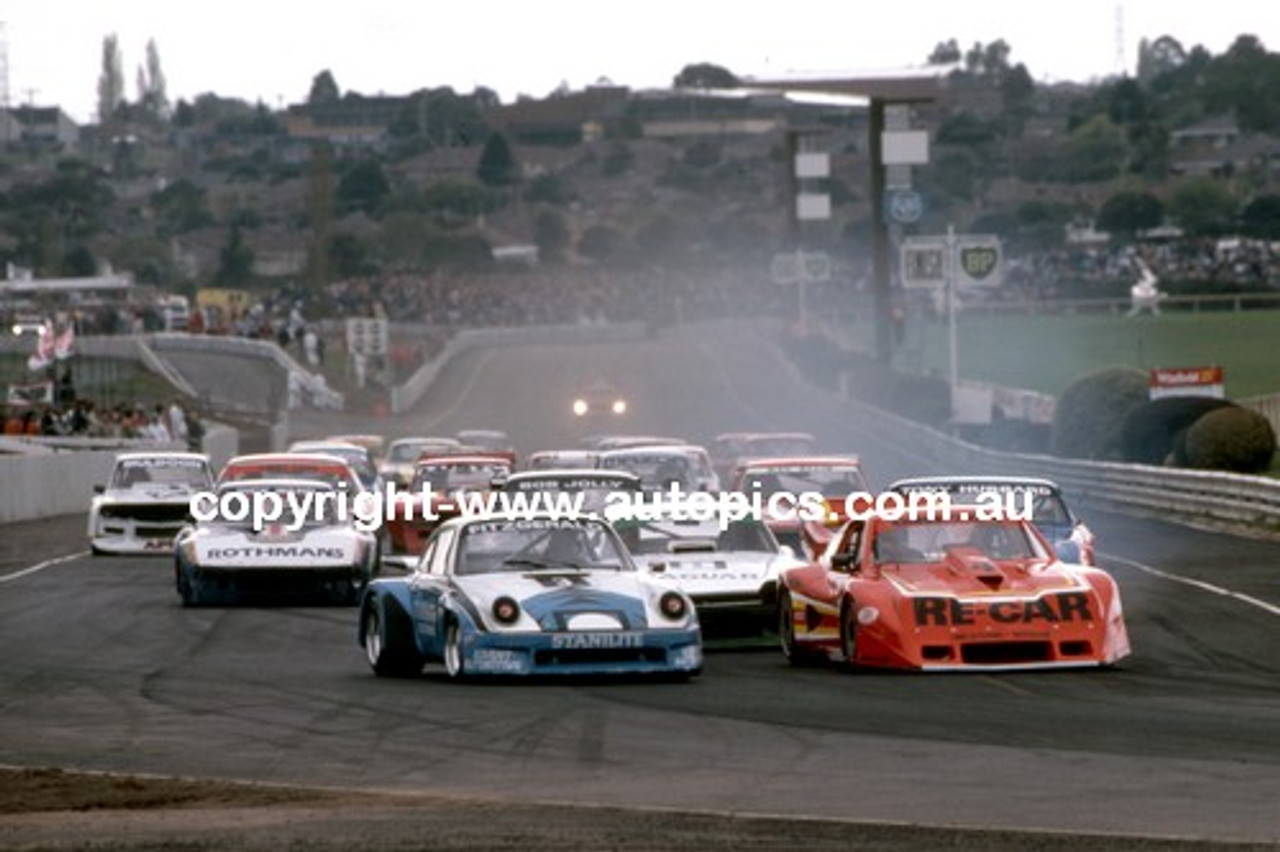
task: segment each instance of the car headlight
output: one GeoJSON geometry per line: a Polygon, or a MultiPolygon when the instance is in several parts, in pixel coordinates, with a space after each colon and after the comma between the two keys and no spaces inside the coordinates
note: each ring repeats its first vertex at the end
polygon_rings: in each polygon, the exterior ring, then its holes
{"type": "Polygon", "coordinates": [[[501,596],[494,601],[492,605],[492,614],[496,621],[502,624],[507,625],[513,624],[518,620],[520,613],[519,605],[514,599],[508,596],[501,596]]]}
{"type": "Polygon", "coordinates": [[[627,402],[622,399],[616,399],[612,405],[612,412],[616,415],[621,415],[626,413],[627,409],[627,402]]]}
{"type": "Polygon", "coordinates": [[[588,413],[589,407],[586,401],[582,399],[578,399],[573,402],[572,411],[577,416],[583,416],[588,413]]]}
{"type": "Polygon", "coordinates": [[[688,610],[688,606],[684,597],[675,591],[667,591],[658,600],[659,609],[663,616],[674,621],[679,621],[686,617],[688,610]]]}

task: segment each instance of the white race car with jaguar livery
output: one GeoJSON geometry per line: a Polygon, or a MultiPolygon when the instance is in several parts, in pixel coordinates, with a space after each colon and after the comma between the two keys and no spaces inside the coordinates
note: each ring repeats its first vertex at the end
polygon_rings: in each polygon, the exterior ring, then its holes
{"type": "Polygon", "coordinates": [[[788,546],[780,545],[768,526],[758,518],[748,517],[731,521],[722,528],[719,519],[681,518],[679,509],[669,506],[613,521],[616,530],[641,568],[689,595],[698,609],[703,628],[709,633],[718,632],[729,618],[754,622],[759,628],[772,627],[780,572],[804,564],[788,546]]]}

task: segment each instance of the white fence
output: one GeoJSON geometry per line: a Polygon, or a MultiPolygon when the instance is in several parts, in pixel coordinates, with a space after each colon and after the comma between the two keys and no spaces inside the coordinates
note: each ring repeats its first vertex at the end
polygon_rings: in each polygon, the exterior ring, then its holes
{"type": "Polygon", "coordinates": [[[1259,413],[1269,421],[1276,436],[1278,445],[1280,445],[1280,393],[1247,398],[1236,400],[1239,405],[1259,413]]]}
{"type": "MultiPolygon", "coordinates": [[[[94,485],[105,482],[111,472],[117,453],[132,450],[184,450],[186,445],[115,439],[89,439],[50,438],[46,439],[9,439],[9,444],[24,444],[28,452],[0,455],[0,523],[88,512],[94,485]]],[[[203,450],[208,453],[216,468],[238,452],[238,433],[232,428],[219,424],[208,424],[203,442],[203,450]]],[[[7,449],[24,449],[10,445],[7,449]]]]}

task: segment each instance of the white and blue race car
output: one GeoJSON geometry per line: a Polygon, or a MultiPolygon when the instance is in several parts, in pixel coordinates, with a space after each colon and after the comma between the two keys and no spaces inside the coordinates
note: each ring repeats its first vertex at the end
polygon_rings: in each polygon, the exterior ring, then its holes
{"type": "Polygon", "coordinates": [[[561,517],[534,514],[527,517],[492,515],[453,518],[436,527],[415,569],[409,575],[376,579],[366,588],[360,606],[358,639],[373,670],[380,675],[416,676],[428,661],[440,661],[451,678],[481,675],[665,675],[688,679],[701,671],[702,659],[701,627],[689,596],[638,571],[609,523],[589,516],[561,517]]]}
{"type": "Polygon", "coordinates": [[[112,473],[107,483],[96,486],[88,515],[87,532],[93,554],[141,554],[168,555],[172,553],[174,538],[187,522],[190,497],[195,493],[212,487],[213,475],[208,456],[197,453],[170,451],[122,452],[116,456],[112,473]]]}

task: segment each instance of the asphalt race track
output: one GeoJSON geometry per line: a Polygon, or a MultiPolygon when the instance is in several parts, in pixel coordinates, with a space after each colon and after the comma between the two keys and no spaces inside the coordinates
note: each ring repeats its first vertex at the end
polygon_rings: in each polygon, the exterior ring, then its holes
{"type": "MultiPolygon", "coordinates": [[[[509,800],[572,802],[934,824],[1267,841],[1280,837],[1280,545],[1088,511],[1106,566],[1121,583],[1135,655],[1116,671],[905,676],[789,667],[775,648],[711,650],[703,676],[690,684],[611,681],[451,684],[433,667],[413,681],[374,678],[355,640],[354,610],[337,606],[253,605],[187,610],[180,607],[166,558],[89,558],[80,516],[0,528],[0,763],[469,795],[509,800]]],[[[358,425],[398,433],[450,433],[464,427],[506,427],[525,451],[573,444],[569,401],[578,382],[606,376],[628,396],[632,409],[626,424],[592,424],[606,430],[685,435],[695,440],[736,429],[807,429],[832,450],[858,451],[875,485],[897,476],[929,473],[907,447],[873,443],[848,405],[804,383],[773,349],[732,333],[718,342],[673,338],[631,343],[493,349],[469,354],[447,368],[419,413],[383,421],[298,417],[301,437],[358,425]]]]}

